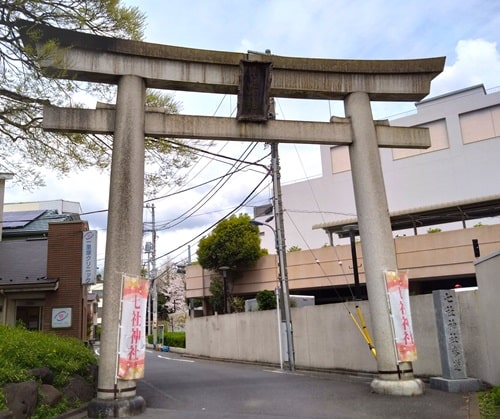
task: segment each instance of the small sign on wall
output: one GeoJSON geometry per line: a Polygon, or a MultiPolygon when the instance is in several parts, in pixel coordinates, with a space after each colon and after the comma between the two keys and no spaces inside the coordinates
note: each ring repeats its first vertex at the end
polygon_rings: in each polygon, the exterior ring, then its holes
{"type": "Polygon", "coordinates": [[[68,328],[72,326],[72,308],[52,308],[52,328],[68,328]]]}

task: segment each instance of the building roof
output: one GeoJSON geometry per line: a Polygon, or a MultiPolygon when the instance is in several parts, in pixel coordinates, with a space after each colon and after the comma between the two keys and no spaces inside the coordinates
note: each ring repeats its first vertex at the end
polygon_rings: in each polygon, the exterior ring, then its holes
{"type": "Polygon", "coordinates": [[[30,278],[17,280],[0,278],[0,289],[3,292],[13,292],[56,291],[59,286],[59,278],[52,278],[40,277],[32,279],[30,278]]]}
{"type": "Polygon", "coordinates": [[[46,211],[42,210],[33,210],[29,211],[19,211],[5,212],[3,219],[3,229],[24,227],[28,224],[33,222],[41,216],[46,211]]]}
{"type": "MultiPolygon", "coordinates": [[[[466,220],[470,220],[491,217],[500,216],[500,195],[494,195],[481,198],[451,202],[447,203],[415,208],[402,211],[398,211],[390,213],[391,226],[393,231],[411,229],[415,231],[419,227],[436,225],[454,222],[460,222],[465,223],[466,220]]],[[[312,229],[322,229],[331,234],[337,234],[340,238],[349,237],[349,232],[347,226],[357,224],[357,217],[314,225],[312,229]]],[[[357,230],[355,234],[360,234],[357,230]]]]}
{"type": "Polygon", "coordinates": [[[13,237],[31,237],[35,236],[39,237],[43,237],[47,235],[49,227],[49,223],[80,220],[79,215],[74,213],[64,213],[60,214],[57,210],[49,210],[40,209],[36,210],[14,211],[3,212],[3,223],[2,236],[4,240],[13,237]]]}

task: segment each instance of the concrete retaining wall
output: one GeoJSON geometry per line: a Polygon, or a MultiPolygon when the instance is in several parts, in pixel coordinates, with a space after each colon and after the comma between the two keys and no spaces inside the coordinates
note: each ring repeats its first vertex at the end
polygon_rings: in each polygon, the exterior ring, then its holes
{"type": "MultiPolygon", "coordinates": [[[[334,304],[297,308],[292,308],[292,315],[296,366],[300,368],[311,368],[349,370],[375,373],[377,368],[376,363],[365,341],[350,317],[349,311],[356,316],[355,303],[334,304]]],[[[219,315],[189,319],[186,324],[186,352],[193,355],[232,360],[280,364],[276,310],[267,311],[219,315]]],[[[462,333],[468,376],[478,378],[491,384],[500,385],[500,377],[494,377],[486,374],[488,361],[483,344],[486,340],[485,332],[479,312],[479,290],[457,292],[459,302],[462,333]]],[[[441,367],[432,294],[411,297],[411,304],[414,333],[417,344],[418,359],[413,365],[416,376],[441,376],[441,367]]],[[[359,305],[365,318],[369,330],[371,330],[368,302],[363,300],[359,305]]],[[[490,318],[500,318],[500,309],[498,304],[490,310],[490,318]]]]}

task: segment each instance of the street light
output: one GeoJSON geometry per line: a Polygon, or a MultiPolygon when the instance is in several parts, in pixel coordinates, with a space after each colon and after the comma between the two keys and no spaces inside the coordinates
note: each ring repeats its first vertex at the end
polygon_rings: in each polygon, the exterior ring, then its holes
{"type": "Polygon", "coordinates": [[[288,360],[290,371],[295,371],[295,363],[293,339],[293,334],[291,322],[291,315],[289,299],[289,293],[286,263],[286,256],[284,247],[279,243],[283,243],[276,231],[273,227],[268,224],[260,222],[256,220],[251,220],[250,223],[256,226],[266,226],[272,230],[275,238],[276,249],[278,257],[279,278],[280,284],[280,298],[283,304],[279,306],[283,309],[284,313],[281,317],[281,321],[285,323],[288,360]]]}
{"type": "Polygon", "coordinates": [[[359,228],[357,224],[351,224],[349,225],[345,225],[343,228],[344,231],[348,231],[350,240],[352,260],[353,266],[353,271],[355,286],[355,300],[361,300],[359,277],[357,261],[357,257],[355,239],[356,232],[358,232],[359,228]]]}

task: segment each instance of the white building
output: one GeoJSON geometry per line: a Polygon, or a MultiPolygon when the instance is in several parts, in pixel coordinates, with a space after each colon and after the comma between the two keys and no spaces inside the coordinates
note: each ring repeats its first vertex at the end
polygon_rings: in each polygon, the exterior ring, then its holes
{"type": "MultiPolygon", "coordinates": [[[[461,201],[488,200],[484,198],[500,195],[500,140],[500,92],[487,93],[481,84],[416,103],[416,113],[390,122],[392,126],[416,126],[429,127],[432,146],[424,150],[394,149],[380,149],[386,191],[390,213],[406,211],[410,212],[414,209],[439,205],[459,206],[461,201]]],[[[320,227],[337,222],[341,224],[342,220],[355,221],[356,213],[349,158],[347,146],[326,146],[321,146],[322,177],[282,186],[286,247],[297,246],[304,250],[318,248],[329,243],[329,238],[320,227]]],[[[269,229],[262,228],[262,246],[274,253],[274,237],[269,229]]],[[[497,218],[482,221],[491,224],[499,222],[497,218]]],[[[267,215],[257,219],[263,222],[267,215]]],[[[439,226],[444,230],[447,226],[439,226]]]]}
{"type": "Polygon", "coordinates": [[[4,204],[4,212],[17,211],[49,210],[57,210],[59,214],[72,213],[77,214],[81,214],[82,212],[81,206],[79,202],[64,200],[61,199],[57,200],[35,201],[28,202],[8,203],[4,204]]]}

